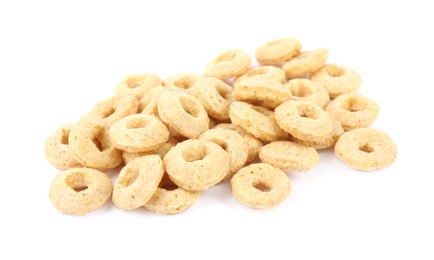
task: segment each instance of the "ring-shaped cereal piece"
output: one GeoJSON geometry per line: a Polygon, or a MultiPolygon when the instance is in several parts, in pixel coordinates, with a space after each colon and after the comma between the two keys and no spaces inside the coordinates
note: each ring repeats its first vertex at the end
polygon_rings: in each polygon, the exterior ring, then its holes
{"type": "Polygon", "coordinates": [[[337,97],[326,107],[326,110],[334,116],[342,125],[342,126],[346,131],[355,129],[356,128],[365,128],[371,125],[377,117],[379,113],[379,105],[375,102],[363,96],[358,94],[351,93],[349,94],[344,94],[337,97]]]}
{"type": "Polygon", "coordinates": [[[182,73],[184,74],[180,74],[173,76],[172,76],[164,80],[163,84],[168,90],[179,91],[189,93],[190,90],[193,86],[199,79],[204,78],[204,76],[198,74],[190,73],[182,73]]]}
{"type": "Polygon", "coordinates": [[[182,92],[165,92],[160,96],[158,104],[158,114],[162,121],[178,133],[189,138],[197,138],[202,133],[209,129],[209,117],[204,107],[201,102],[192,96],[182,92]]]}
{"type": "Polygon", "coordinates": [[[118,121],[112,125],[109,131],[109,135],[112,142],[115,147],[121,150],[129,152],[142,152],[153,151],[169,140],[169,129],[154,115],[135,114],[126,117],[118,121]]]}
{"type": "Polygon", "coordinates": [[[194,139],[190,139],[183,142],[179,143],[168,152],[164,158],[164,163],[166,171],[171,179],[177,186],[187,190],[205,190],[218,183],[228,174],[230,165],[230,156],[225,150],[215,143],[211,142],[204,142],[194,139]]]}
{"type": "Polygon", "coordinates": [[[280,83],[284,83],[286,79],[285,74],[285,72],[281,69],[277,67],[271,66],[258,66],[260,67],[256,67],[248,69],[245,73],[239,76],[234,80],[233,85],[236,87],[237,84],[243,80],[248,78],[255,79],[261,79],[270,80],[274,82],[280,83]]]}
{"type": "Polygon", "coordinates": [[[300,78],[304,78],[321,68],[324,65],[328,58],[329,53],[327,49],[322,48],[311,51],[302,52],[297,56],[283,64],[282,69],[285,73],[288,79],[300,78]]]}
{"type": "Polygon", "coordinates": [[[314,103],[323,108],[330,102],[329,92],[323,87],[317,83],[314,82],[308,79],[294,79],[287,82],[286,86],[291,92],[293,100],[306,101],[314,103]]]}
{"type": "Polygon", "coordinates": [[[101,208],[107,201],[110,197],[113,187],[111,181],[105,173],[93,169],[82,167],[84,168],[72,168],[59,173],[52,182],[49,192],[49,197],[52,203],[57,209],[63,213],[74,215],[82,215],[101,208]]]}
{"type": "Polygon", "coordinates": [[[320,160],[318,153],[314,148],[299,144],[289,141],[275,141],[263,146],[259,152],[259,157],[263,163],[267,163],[278,168],[282,170],[297,171],[297,172],[304,171],[308,170],[315,167],[319,164],[320,160]]]}
{"type": "Polygon", "coordinates": [[[74,157],[81,165],[92,168],[101,169],[112,169],[117,167],[122,161],[122,152],[113,146],[110,140],[108,130],[109,132],[109,126],[101,119],[87,116],[81,119],[75,124],[71,128],[70,134],[68,139],[69,145],[74,157]]]}
{"type": "Polygon", "coordinates": [[[114,92],[115,96],[132,95],[139,99],[140,99],[151,89],[158,86],[161,86],[161,79],[156,75],[152,73],[139,73],[135,74],[132,74],[125,77],[120,82],[116,87],[114,92]]]}
{"type": "Polygon", "coordinates": [[[138,112],[143,114],[154,115],[158,115],[158,101],[161,94],[165,92],[166,88],[161,86],[150,89],[140,100],[139,103],[138,112]]]}
{"type": "Polygon", "coordinates": [[[397,149],[396,145],[390,137],[385,133],[379,130],[363,128],[352,130],[345,133],[340,137],[335,146],[335,154],[346,164],[350,167],[353,168],[364,171],[371,171],[389,166],[396,158],[397,153],[397,149]]]}
{"type": "Polygon", "coordinates": [[[297,39],[293,38],[283,38],[268,42],[262,45],[256,49],[255,53],[255,57],[258,62],[265,65],[274,65],[279,63],[284,62],[299,54],[301,49],[301,43],[297,39]]]}
{"type": "Polygon", "coordinates": [[[119,208],[130,210],[138,208],[146,204],[150,199],[157,189],[164,173],[164,167],[161,158],[157,155],[148,155],[135,159],[124,166],[121,171],[118,178],[114,184],[112,200],[114,205],[119,208]]]}
{"type": "Polygon", "coordinates": [[[226,79],[241,75],[246,72],[249,66],[251,61],[247,53],[239,49],[228,49],[217,57],[211,62],[207,64],[204,73],[205,76],[210,77],[215,77],[221,79],[226,79]]]}
{"type": "Polygon", "coordinates": [[[158,149],[152,151],[144,152],[138,152],[134,153],[123,151],[122,155],[124,163],[126,164],[135,159],[141,157],[148,155],[153,155],[155,154],[159,156],[163,159],[164,157],[171,148],[175,146],[178,142],[175,138],[169,136],[169,140],[158,148],[158,149]]]}
{"type": "Polygon", "coordinates": [[[291,185],[290,180],[286,174],[281,170],[267,163],[258,163],[256,164],[252,164],[239,170],[232,178],[231,183],[233,195],[244,205],[254,208],[262,208],[262,209],[275,207],[283,201],[289,194],[291,190],[291,185]]]}
{"type": "Polygon", "coordinates": [[[136,114],[139,103],[137,98],[131,95],[124,95],[119,97],[112,97],[97,103],[88,115],[97,117],[102,119],[110,125],[122,118],[132,114],[136,114]]]}
{"type": "Polygon", "coordinates": [[[311,80],[320,84],[328,90],[330,97],[334,98],[340,95],[357,91],[361,84],[361,79],[360,75],[356,72],[347,67],[335,64],[327,64],[315,72],[311,74],[311,80]]]}
{"type": "Polygon", "coordinates": [[[72,152],[69,146],[68,139],[72,125],[68,124],[70,125],[65,125],[56,129],[54,133],[48,137],[46,141],[44,150],[47,160],[54,166],[60,169],[66,169],[75,167],[79,167],[80,165],[74,157],[72,152]]]}
{"type": "Polygon", "coordinates": [[[289,135],[284,131],[282,130],[276,122],[274,112],[262,107],[256,106],[243,102],[233,102],[230,107],[229,113],[232,123],[243,128],[245,130],[254,136],[262,141],[274,141],[278,139],[284,139],[289,135]]]}

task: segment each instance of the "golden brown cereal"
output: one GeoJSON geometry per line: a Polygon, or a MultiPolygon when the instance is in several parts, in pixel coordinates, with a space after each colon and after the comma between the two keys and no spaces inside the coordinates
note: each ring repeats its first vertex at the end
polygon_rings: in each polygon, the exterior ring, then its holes
{"type": "Polygon", "coordinates": [[[319,156],[317,151],[313,148],[292,142],[288,141],[274,141],[262,147],[259,153],[259,157],[262,162],[270,164],[274,166],[283,170],[296,171],[305,171],[315,167],[319,164],[320,160],[319,156]]]}
{"type": "Polygon", "coordinates": [[[238,76],[246,72],[251,62],[248,54],[243,51],[239,49],[229,49],[224,52],[217,57],[211,62],[207,64],[206,69],[205,67],[204,75],[210,77],[214,77],[222,79],[227,79],[233,77],[238,76]]]}
{"type": "Polygon", "coordinates": [[[145,205],[156,191],[164,173],[164,169],[162,159],[157,155],[148,155],[133,160],[124,167],[121,171],[118,178],[114,184],[112,201],[116,207],[129,210],[137,208],[145,205]]]}
{"type": "Polygon", "coordinates": [[[230,165],[230,155],[218,145],[212,142],[203,142],[195,139],[191,139],[183,142],[179,143],[168,152],[164,158],[164,164],[167,172],[173,182],[180,187],[187,190],[205,190],[218,183],[228,174],[230,165]]]}
{"type": "Polygon", "coordinates": [[[184,74],[180,74],[167,78],[163,83],[163,85],[167,88],[165,89],[171,90],[185,92],[189,93],[190,88],[195,84],[197,80],[198,80],[204,77],[203,76],[198,74],[188,73],[182,73],[184,74]]]}
{"type": "Polygon", "coordinates": [[[245,73],[241,75],[236,78],[233,84],[235,86],[240,82],[245,79],[249,78],[254,79],[259,79],[270,80],[274,82],[280,83],[284,83],[286,79],[285,77],[285,73],[282,69],[272,66],[261,66],[259,67],[251,68],[245,73]]]}
{"type": "Polygon", "coordinates": [[[365,171],[371,171],[389,166],[396,158],[397,148],[392,139],[385,133],[379,130],[363,128],[359,128],[345,133],[340,137],[335,146],[335,153],[344,163],[353,168],[365,171]]]}
{"type": "Polygon", "coordinates": [[[81,165],[74,158],[69,146],[68,139],[70,133],[71,125],[65,125],[58,128],[46,141],[44,150],[46,157],[51,164],[56,167],[60,169],[64,169],[78,167],[81,165]]]}
{"type": "Polygon", "coordinates": [[[129,152],[142,152],[153,151],[169,140],[169,129],[154,115],[135,114],[126,117],[118,121],[111,126],[109,133],[110,139],[116,148],[129,152]]]}
{"type": "Polygon", "coordinates": [[[138,108],[139,102],[134,96],[128,95],[117,97],[113,97],[100,102],[94,106],[94,108],[90,111],[89,115],[97,117],[103,119],[110,125],[122,118],[129,115],[136,113],[138,108]]]}
{"type": "Polygon", "coordinates": [[[320,84],[328,90],[330,97],[334,98],[342,94],[356,92],[360,86],[361,82],[360,75],[354,71],[346,67],[340,65],[334,64],[327,64],[315,72],[311,76],[311,80],[320,84]]]}
{"type": "Polygon", "coordinates": [[[268,42],[256,49],[255,53],[255,57],[258,62],[262,64],[269,65],[274,65],[286,61],[299,54],[301,49],[301,43],[297,39],[293,38],[283,38],[268,42]]]}
{"type": "Polygon", "coordinates": [[[253,208],[271,208],[276,206],[279,204],[289,195],[291,188],[290,180],[286,174],[279,169],[267,163],[258,163],[256,164],[252,164],[239,170],[232,178],[231,183],[233,195],[242,203],[253,208]]]}
{"type": "Polygon", "coordinates": [[[339,96],[328,105],[326,109],[329,112],[341,123],[343,128],[347,131],[357,128],[364,128],[370,126],[377,117],[379,113],[379,107],[377,103],[361,95],[352,93],[350,94],[343,94],[339,96]]]}
{"type": "Polygon", "coordinates": [[[152,73],[139,73],[137,74],[133,74],[129,75],[122,79],[115,89],[115,96],[129,95],[134,95],[137,99],[141,99],[148,91],[154,87],[161,86],[161,82],[160,78],[156,75],[152,73]]]}
{"type": "Polygon", "coordinates": [[[83,167],[84,168],[72,168],[59,173],[52,182],[49,193],[49,197],[52,203],[57,209],[63,213],[74,215],[82,215],[100,208],[107,202],[112,192],[112,183],[106,174],[97,170],[83,167]]]}
{"type": "Polygon", "coordinates": [[[162,93],[166,91],[165,87],[160,86],[150,89],[141,99],[140,98],[138,111],[143,114],[154,115],[158,115],[158,100],[162,93]]]}
{"type": "Polygon", "coordinates": [[[306,101],[314,103],[323,108],[330,102],[330,99],[328,91],[320,85],[310,80],[306,79],[295,79],[288,81],[287,86],[291,92],[293,100],[306,101]]]}
{"type": "Polygon", "coordinates": [[[159,156],[163,159],[164,157],[171,148],[175,146],[178,142],[175,138],[171,137],[170,136],[168,141],[162,145],[157,149],[153,151],[145,152],[130,153],[130,152],[123,151],[122,155],[124,163],[126,164],[135,159],[147,155],[151,155],[155,154],[159,156]]]}
{"type": "Polygon", "coordinates": [[[316,71],[324,65],[328,57],[329,53],[327,49],[323,48],[311,51],[306,51],[301,53],[297,56],[287,62],[282,66],[282,70],[284,70],[288,79],[299,78],[305,78],[310,74],[316,71]]]}
{"type": "Polygon", "coordinates": [[[75,124],[71,128],[70,134],[68,140],[70,148],[76,160],[84,166],[99,169],[112,169],[118,166],[122,161],[122,152],[113,146],[110,140],[108,132],[109,128],[108,124],[104,120],[88,116],[81,119],[75,124]]]}
{"type": "Polygon", "coordinates": [[[162,121],[175,131],[184,136],[190,138],[197,138],[202,133],[209,129],[209,118],[201,102],[195,98],[185,93],[179,92],[165,92],[160,96],[158,104],[158,112],[162,121]]]}

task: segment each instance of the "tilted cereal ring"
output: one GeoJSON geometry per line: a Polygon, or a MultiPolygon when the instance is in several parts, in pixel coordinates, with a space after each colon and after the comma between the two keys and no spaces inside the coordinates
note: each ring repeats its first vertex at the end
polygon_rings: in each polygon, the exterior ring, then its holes
{"type": "Polygon", "coordinates": [[[122,161],[122,152],[113,146],[110,140],[108,132],[109,126],[101,119],[90,117],[84,117],[72,126],[68,140],[70,148],[76,160],[84,166],[99,169],[112,169],[118,166],[122,161]]]}
{"type": "Polygon", "coordinates": [[[233,195],[242,203],[253,208],[271,208],[276,206],[279,204],[289,195],[291,188],[290,180],[286,174],[279,169],[266,163],[258,163],[256,164],[252,164],[239,170],[232,178],[231,183],[233,195]]]}
{"type": "Polygon", "coordinates": [[[320,160],[318,153],[314,148],[308,147],[303,145],[288,141],[274,141],[262,147],[259,153],[259,157],[262,162],[270,164],[274,166],[283,170],[296,171],[305,171],[315,167],[319,164],[320,160]]]}
{"type": "Polygon", "coordinates": [[[202,77],[204,78],[198,79],[192,88],[190,88],[190,94],[197,98],[203,105],[208,114],[213,117],[220,120],[228,120],[229,116],[228,112],[229,110],[229,106],[232,101],[232,95],[233,89],[223,81],[219,79],[215,78],[207,77],[208,78],[202,77]]]}
{"type": "Polygon", "coordinates": [[[327,90],[319,84],[307,79],[295,79],[288,81],[287,86],[291,92],[293,100],[306,101],[314,103],[323,108],[330,102],[329,94],[327,90]]]}
{"type": "Polygon", "coordinates": [[[166,91],[165,87],[160,86],[150,89],[141,99],[140,98],[138,111],[143,114],[154,115],[158,115],[158,100],[162,93],[166,91]]]}
{"type": "Polygon", "coordinates": [[[165,92],[160,96],[158,104],[158,112],[162,121],[177,132],[182,135],[189,138],[197,138],[202,133],[209,129],[209,117],[201,102],[192,96],[181,92],[165,92]]]}
{"type": "Polygon", "coordinates": [[[344,94],[339,96],[328,105],[326,109],[329,112],[341,123],[343,128],[347,131],[357,128],[364,128],[370,126],[377,117],[379,113],[379,107],[377,103],[361,95],[357,94],[344,94]]]}
{"type": "Polygon", "coordinates": [[[293,38],[282,38],[284,39],[279,39],[268,42],[256,49],[255,53],[255,57],[258,62],[262,64],[269,65],[274,65],[286,61],[299,54],[301,49],[301,43],[297,39],[293,38]]]}
{"type": "Polygon", "coordinates": [[[64,169],[76,167],[80,166],[80,165],[73,156],[69,146],[68,139],[70,133],[71,125],[65,125],[60,127],[46,140],[45,147],[44,151],[47,159],[52,165],[60,169],[64,169]]]}
{"type": "Polygon", "coordinates": [[[148,91],[154,87],[161,86],[161,82],[160,78],[156,75],[152,73],[139,73],[137,74],[133,74],[129,75],[122,79],[115,89],[115,96],[129,95],[134,95],[137,99],[141,99],[148,91]]]}
{"type": "Polygon", "coordinates": [[[251,68],[244,73],[236,78],[233,84],[235,86],[240,82],[245,79],[249,78],[254,79],[259,79],[270,80],[274,82],[280,83],[284,83],[286,79],[285,76],[285,72],[279,68],[272,66],[261,66],[259,67],[251,68]]]}
{"type": "Polygon", "coordinates": [[[118,121],[111,126],[109,133],[110,139],[116,148],[129,152],[143,152],[155,150],[169,140],[169,131],[165,125],[154,115],[135,114],[126,117],[118,121]]]}
{"type": "Polygon", "coordinates": [[[107,202],[112,192],[112,182],[105,173],[93,169],[82,167],[84,168],[72,168],[59,173],[52,182],[49,193],[49,197],[52,203],[57,209],[63,213],[74,215],[82,215],[100,208],[107,202]]]}
{"type": "Polygon", "coordinates": [[[188,73],[182,73],[184,74],[180,74],[173,76],[172,76],[163,81],[163,85],[167,88],[165,89],[171,90],[185,92],[189,93],[190,88],[195,84],[197,80],[198,80],[204,77],[203,76],[198,74],[188,73]]]}
{"type": "Polygon", "coordinates": [[[310,51],[306,51],[301,53],[297,56],[287,62],[282,66],[282,70],[284,70],[288,79],[299,78],[304,78],[321,68],[325,63],[328,58],[329,53],[327,49],[322,48],[316,50],[310,51]]]}
{"type": "Polygon", "coordinates": [[[230,165],[230,155],[218,145],[212,142],[203,142],[195,139],[191,139],[183,142],[179,143],[168,152],[164,158],[164,163],[166,171],[173,182],[180,187],[187,190],[205,190],[218,183],[228,174],[230,165]]]}
{"type": "Polygon", "coordinates": [[[319,106],[309,102],[303,101],[295,101],[291,100],[284,103],[275,109],[275,113],[274,113],[277,124],[288,133],[297,138],[303,140],[316,140],[327,136],[333,131],[333,121],[330,115],[319,106]]]}
{"type": "Polygon", "coordinates": [[[248,149],[243,137],[236,132],[232,130],[224,129],[210,129],[202,134],[199,138],[199,140],[207,142],[213,142],[217,144],[227,151],[230,157],[230,168],[229,172],[225,177],[226,179],[232,176],[236,172],[243,167],[247,160],[248,154],[248,149]]]}
{"type": "Polygon", "coordinates": [[[169,138],[168,142],[167,142],[162,145],[157,149],[153,151],[145,152],[140,152],[134,153],[123,151],[122,155],[124,163],[126,164],[135,159],[147,155],[151,155],[155,154],[159,156],[161,157],[159,158],[164,158],[168,151],[178,143],[178,141],[172,137],[169,137],[169,138]]]}
{"type": "Polygon", "coordinates": [[[346,67],[340,65],[334,64],[327,64],[315,72],[311,76],[311,80],[320,84],[328,90],[330,97],[334,98],[342,94],[349,93],[357,91],[361,84],[361,79],[359,74],[352,70],[346,67]]]}
{"type": "Polygon", "coordinates": [[[262,107],[256,106],[243,102],[233,102],[230,107],[229,113],[232,123],[243,128],[245,130],[254,136],[262,141],[274,141],[274,140],[286,138],[289,135],[278,126],[274,117],[274,113],[267,109],[262,107]]]}
{"type": "Polygon", "coordinates": [[[156,191],[164,173],[164,167],[161,158],[157,155],[149,155],[135,159],[126,165],[121,171],[118,178],[114,184],[112,200],[115,206],[119,208],[131,210],[145,205],[156,191]]]}
{"type": "Polygon", "coordinates": [[[89,115],[97,117],[103,119],[110,125],[122,118],[129,115],[136,114],[139,103],[138,99],[133,96],[129,95],[123,95],[125,96],[115,97],[109,98],[100,102],[94,106],[94,108],[90,111],[89,115]]]}
{"type": "Polygon", "coordinates": [[[229,49],[224,52],[217,57],[211,62],[207,64],[206,69],[205,67],[204,75],[210,77],[214,77],[222,79],[227,79],[236,76],[238,76],[246,72],[250,64],[250,59],[247,53],[241,50],[237,49],[229,49]]]}
{"type": "Polygon", "coordinates": [[[345,133],[340,137],[335,146],[335,154],[346,164],[350,167],[360,170],[367,171],[371,171],[389,166],[395,159],[397,154],[397,147],[391,138],[385,133],[379,130],[363,128],[359,128],[345,133]]]}

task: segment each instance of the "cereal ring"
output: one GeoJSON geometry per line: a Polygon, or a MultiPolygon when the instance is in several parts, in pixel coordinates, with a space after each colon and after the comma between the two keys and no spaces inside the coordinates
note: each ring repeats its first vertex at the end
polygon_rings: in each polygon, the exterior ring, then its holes
{"type": "Polygon", "coordinates": [[[334,64],[327,64],[315,72],[311,76],[311,80],[320,84],[328,90],[330,97],[334,98],[342,94],[349,93],[357,91],[361,84],[361,79],[359,74],[352,70],[346,67],[340,65],[334,64]]]}
{"type": "Polygon", "coordinates": [[[297,56],[287,62],[282,66],[282,70],[284,70],[287,78],[289,79],[298,78],[304,78],[321,68],[325,63],[328,58],[329,53],[327,49],[323,48],[311,51],[306,51],[301,53],[297,56]]]}
{"type": "Polygon", "coordinates": [[[57,209],[63,213],[74,215],[82,215],[100,208],[107,202],[112,192],[112,182],[105,173],[93,169],[82,167],[84,168],[72,168],[59,173],[52,182],[49,193],[49,197],[52,203],[57,209]]]}
{"type": "Polygon", "coordinates": [[[161,159],[158,155],[148,155],[135,159],[126,165],[121,171],[118,178],[114,184],[112,200],[114,205],[119,208],[130,210],[135,209],[144,205],[148,202],[157,189],[164,173],[163,163],[161,159]]]}
{"type": "Polygon", "coordinates": [[[173,182],[180,187],[187,190],[203,190],[207,189],[221,181],[228,174],[230,165],[230,155],[218,145],[212,142],[203,142],[195,139],[191,139],[183,142],[179,143],[168,152],[164,158],[164,163],[166,171],[173,182]]]}
{"type": "Polygon", "coordinates": [[[201,102],[195,98],[185,93],[179,92],[165,92],[160,96],[158,104],[158,112],[162,121],[177,132],[182,135],[189,138],[197,138],[202,133],[209,129],[209,118],[201,102]]]}
{"type": "Polygon", "coordinates": [[[93,117],[84,117],[72,126],[68,140],[70,148],[76,160],[84,166],[99,169],[112,169],[117,167],[122,161],[122,152],[113,146],[110,140],[108,132],[109,127],[104,120],[93,117]]]}
{"type": "Polygon", "coordinates": [[[286,85],[291,92],[293,100],[306,101],[314,103],[323,108],[330,102],[330,99],[328,91],[320,85],[310,80],[306,79],[294,79],[289,81],[286,85]]]}
{"type": "Polygon", "coordinates": [[[241,50],[237,49],[229,49],[224,52],[217,57],[211,62],[207,64],[206,69],[205,67],[204,75],[210,77],[214,77],[222,79],[227,79],[236,76],[238,76],[246,72],[251,62],[248,54],[241,50]]]}
{"type": "Polygon", "coordinates": [[[134,96],[128,95],[117,97],[113,97],[100,102],[94,106],[88,115],[97,117],[102,119],[110,125],[122,118],[132,114],[136,114],[139,103],[138,100],[134,96]]]}
{"type": "Polygon", "coordinates": [[[356,128],[365,128],[371,125],[372,123],[377,117],[379,113],[379,107],[377,103],[361,95],[357,94],[344,94],[339,96],[328,105],[326,109],[329,112],[342,124],[342,126],[346,131],[355,129],[356,128]]]}
{"type": "Polygon", "coordinates": [[[392,139],[385,133],[379,130],[363,128],[359,128],[345,133],[340,137],[335,146],[335,154],[346,164],[350,167],[360,170],[367,171],[371,171],[389,166],[396,158],[397,148],[392,139]]]}
{"type": "Polygon", "coordinates": [[[233,84],[235,86],[240,82],[245,79],[249,78],[256,79],[261,79],[268,80],[279,83],[284,83],[286,79],[285,76],[285,72],[279,68],[272,66],[261,66],[259,67],[251,68],[245,73],[241,75],[236,78],[233,84]]]}
{"type": "Polygon", "coordinates": [[[288,133],[297,138],[303,140],[317,140],[327,136],[333,131],[333,121],[330,115],[320,107],[312,103],[304,101],[292,101],[292,100],[284,103],[275,109],[275,113],[274,113],[277,124],[288,133]]]}
{"type": "Polygon", "coordinates": [[[274,65],[286,61],[299,54],[301,49],[301,43],[297,39],[293,38],[283,38],[268,42],[256,49],[255,53],[255,57],[258,62],[262,64],[269,65],[274,65]]]}
{"type": "Polygon", "coordinates": [[[273,109],[278,106],[282,103],[286,101],[291,99],[291,92],[286,88],[282,84],[268,80],[258,79],[252,79],[248,78],[238,83],[234,90],[233,95],[236,100],[251,103],[260,103],[267,108],[273,109]]]}
{"type": "Polygon", "coordinates": [[[79,167],[80,165],[74,158],[69,146],[68,139],[70,133],[71,125],[65,125],[58,128],[46,141],[44,150],[46,157],[51,164],[56,167],[60,169],[66,169],[75,167],[79,167]]]}
{"type": "Polygon", "coordinates": [[[274,141],[262,147],[259,153],[259,157],[262,162],[270,164],[282,170],[297,171],[305,171],[315,167],[319,164],[320,160],[318,153],[316,149],[292,142],[288,141],[274,141]]]}
{"type": "Polygon", "coordinates": [[[198,139],[205,142],[213,142],[217,144],[227,151],[230,157],[230,166],[229,173],[225,176],[226,179],[232,176],[236,172],[243,167],[247,160],[248,154],[248,149],[243,137],[236,132],[232,130],[224,129],[210,129],[202,134],[198,139]]]}
{"type": "Polygon", "coordinates": [[[130,95],[134,96],[138,99],[141,99],[148,91],[154,87],[161,86],[161,82],[160,78],[156,75],[152,73],[139,73],[137,74],[133,74],[129,75],[122,79],[120,83],[116,87],[114,92],[115,96],[130,95]]]}
{"type": "Polygon", "coordinates": [[[168,151],[178,143],[178,141],[172,137],[169,137],[169,138],[168,142],[160,146],[157,150],[146,152],[142,152],[132,153],[124,151],[122,155],[124,163],[126,164],[135,159],[147,155],[151,155],[155,154],[161,157],[162,159],[166,155],[168,151]]]}
{"type": "Polygon", "coordinates": [[[291,185],[290,180],[286,174],[279,169],[266,163],[258,163],[256,164],[252,164],[239,170],[233,177],[231,181],[232,191],[233,194],[239,201],[247,206],[254,208],[271,208],[276,206],[282,202],[289,194],[291,189],[291,185]]]}
{"type": "Polygon", "coordinates": [[[189,93],[190,88],[195,84],[197,80],[203,78],[203,76],[198,74],[188,73],[182,73],[184,74],[180,74],[167,78],[163,83],[163,85],[167,88],[165,89],[171,90],[185,92],[189,93]]]}
{"type": "Polygon", "coordinates": [[[286,138],[289,135],[281,129],[277,124],[273,112],[267,109],[262,107],[256,106],[243,102],[233,102],[230,107],[229,113],[232,123],[243,128],[245,130],[254,136],[262,141],[274,141],[274,140],[286,138]]]}
{"type": "Polygon", "coordinates": [[[158,100],[162,93],[166,91],[166,88],[159,86],[161,87],[156,87],[149,90],[141,99],[140,98],[138,111],[143,114],[154,115],[158,115],[158,100]]]}
{"type": "Polygon", "coordinates": [[[135,114],[124,118],[118,121],[111,126],[109,133],[110,139],[116,148],[129,152],[143,152],[155,150],[169,140],[169,131],[165,125],[154,115],[135,114]]]}

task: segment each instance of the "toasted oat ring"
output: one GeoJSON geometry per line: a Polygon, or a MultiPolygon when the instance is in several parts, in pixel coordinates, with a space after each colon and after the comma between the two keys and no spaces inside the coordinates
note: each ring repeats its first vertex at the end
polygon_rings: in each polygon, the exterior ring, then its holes
{"type": "Polygon", "coordinates": [[[135,114],[126,117],[118,121],[111,126],[109,133],[110,138],[115,147],[121,150],[129,152],[143,152],[155,150],[169,140],[169,131],[165,125],[154,115],[135,114]]]}
{"type": "Polygon", "coordinates": [[[233,195],[242,203],[253,208],[271,208],[276,206],[279,204],[289,195],[291,188],[290,180],[286,174],[278,168],[266,163],[258,163],[256,164],[252,164],[239,170],[232,178],[231,183],[233,195]]]}
{"type": "Polygon", "coordinates": [[[344,94],[339,96],[330,103],[325,109],[333,115],[341,123],[343,128],[347,131],[357,128],[364,128],[370,126],[377,117],[379,113],[379,107],[377,103],[363,96],[358,94],[344,94]]]}
{"type": "Polygon", "coordinates": [[[274,140],[286,138],[289,135],[279,127],[274,117],[274,113],[267,109],[262,107],[256,106],[243,102],[233,102],[230,107],[229,113],[232,123],[243,128],[245,130],[254,136],[262,141],[274,141],[274,140]]]}
{"type": "Polygon", "coordinates": [[[164,80],[163,84],[168,90],[179,91],[189,93],[191,87],[195,84],[197,80],[198,80],[204,77],[203,76],[198,74],[188,73],[182,73],[184,74],[180,74],[173,76],[172,76],[164,80]]]}
{"type": "Polygon", "coordinates": [[[140,99],[139,104],[138,111],[143,114],[154,115],[158,115],[158,100],[162,93],[166,91],[165,87],[160,86],[151,89],[140,99]]]}
{"type": "Polygon", "coordinates": [[[112,192],[112,182],[105,173],[93,169],[82,167],[84,168],[72,168],[59,173],[52,182],[49,193],[49,197],[52,203],[57,209],[63,213],[74,215],[82,215],[100,208],[107,202],[112,192]]]}
{"type": "Polygon", "coordinates": [[[327,136],[333,131],[333,121],[330,115],[320,107],[318,105],[304,101],[295,101],[291,100],[284,103],[275,109],[275,118],[277,123],[281,128],[295,137],[302,140],[316,140],[327,136]]]}
{"type": "Polygon", "coordinates": [[[109,98],[98,103],[94,107],[88,115],[97,117],[103,119],[110,125],[122,118],[129,115],[136,113],[138,108],[139,102],[134,96],[128,95],[123,95],[125,96],[115,97],[109,98]]]}
{"type": "Polygon", "coordinates": [[[280,83],[284,83],[286,79],[285,76],[285,72],[279,68],[272,66],[261,66],[259,67],[251,68],[247,70],[244,74],[241,75],[236,78],[233,84],[235,86],[240,82],[245,79],[249,78],[254,79],[261,79],[270,80],[274,82],[280,83]]]}
{"type": "Polygon", "coordinates": [[[230,165],[230,155],[218,145],[212,142],[204,142],[194,139],[190,139],[183,142],[179,143],[168,152],[164,158],[164,163],[166,171],[173,182],[180,187],[187,190],[205,190],[218,183],[228,174],[230,165]]]}
{"type": "Polygon", "coordinates": [[[122,155],[124,163],[126,164],[135,159],[147,155],[152,155],[156,154],[157,155],[161,157],[159,158],[164,158],[168,151],[178,143],[178,141],[172,137],[169,137],[169,140],[158,148],[158,149],[152,151],[144,152],[138,152],[134,153],[123,151],[122,155]]]}
{"type": "Polygon", "coordinates": [[[255,53],[255,57],[258,62],[265,65],[274,65],[286,61],[299,54],[301,49],[301,43],[297,39],[293,38],[283,38],[268,42],[262,45],[256,49],[255,53]]]}
{"type": "Polygon", "coordinates": [[[282,68],[285,72],[287,79],[300,78],[304,78],[321,68],[325,63],[327,59],[329,54],[328,50],[324,48],[320,48],[312,51],[308,51],[302,52],[297,56],[293,58],[284,64],[283,64],[282,68]]]}
{"type": "Polygon", "coordinates": [[[286,101],[291,99],[291,92],[286,88],[282,84],[268,80],[262,79],[253,79],[247,78],[236,85],[233,95],[236,100],[251,103],[261,103],[265,108],[273,109],[278,106],[282,103],[286,101]]]}
{"type": "Polygon", "coordinates": [[[236,172],[243,167],[247,160],[248,154],[248,149],[243,137],[236,132],[232,130],[224,129],[210,129],[202,134],[199,138],[199,140],[207,142],[213,142],[217,144],[227,151],[230,157],[230,169],[228,173],[225,177],[226,179],[232,176],[236,172]]]}
{"type": "Polygon", "coordinates": [[[371,171],[389,166],[395,159],[397,154],[397,147],[391,138],[385,133],[379,130],[363,128],[359,128],[345,133],[340,137],[335,146],[335,154],[346,164],[350,167],[360,170],[367,171],[371,171]]]}
{"type": "Polygon", "coordinates": [[[346,67],[340,65],[334,64],[327,64],[315,72],[311,74],[311,80],[320,84],[328,90],[330,97],[334,98],[342,94],[351,93],[357,91],[361,84],[361,78],[359,74],[352,70],[346,67]]]}
{"type": "Polygon", "coordinates": [[[202,133],[209,129],[209,118],[207,113],[201,102],[192,96],[181,92],[165,92],[160,96],[158,104],[158,112],[162,121],[175,131],[184,136],[190,138],[197,138],[202,133]]]}
{"type": "Polygon", "coordinates": [[[148,91],[154,87],[161,86],[161,82],[160,78],[156,75],[152,73],[138,73],[136,74],[132,74],[127,76],[122,79],[120,83],[116,86],[115,91],[115,96],[130,95],[134,95],[137,99],[141,99],[148,91]]]}
{"type": "Polygon", "coordinates": [[[239,49],[228,49],[217,57],[211,62],[207,64],[206,69],[205,67],[204,75],[210,77],[214,77],[222,79],[227,79],[236,76],[238,76],[246,72],[249,66],[251,61],[247,53],[239,49]]]}
{"type": "Polygon", "coordinates": [[[275,141],[263,146],[259,152],[259,157],[262,162],[270,164],[282,170],[297,171],[305,171],[315,167],[319,164],[320,160],[318,153],[314,148],[288,141],[275,141]]]}
{"type": "Polygon", "coordinates": [[[156,191],[164,173],[164,167],[161,158],[157,155],[148,155],[133,160],[126,165],[121,171],[118,178],[114,184],[112,200],[115,206],[121,209],[125,209],[129,210],[138,208],[146,204],[155,192],[156,191]]]}
{"type": "Polygon", "coordinates": [[[322,86],[310,80],[306,79],[294,79],[289,81],[286,85],[291,92],[293,100],[306,101],[314,103],[323,108],[330,102],[329,92],[322,86]]]}
{"type": "Polygon", "coordinates": [[[220,120],[228,120],[229,116],[228,112],[230,103],[232,102],[232,95],[233,89],[223,81],[219,79],[215,78],[207,77],[208,78],[203,77],[203,78],[197,80],[193,87],[190,89],[190,93],[200,101],[203,105],[208,114],[213,117],[220,120]]]}
{"type": "Polygon", "coordinates": [[[46,157],[51,164],[56,167],[60,169],[66,169],[75,167],[79,167],[81,165],[74,158],[69,146],[68,139],[72,125],[68,124],[58,128],[46,141],[44,150],[46,157]]]}

